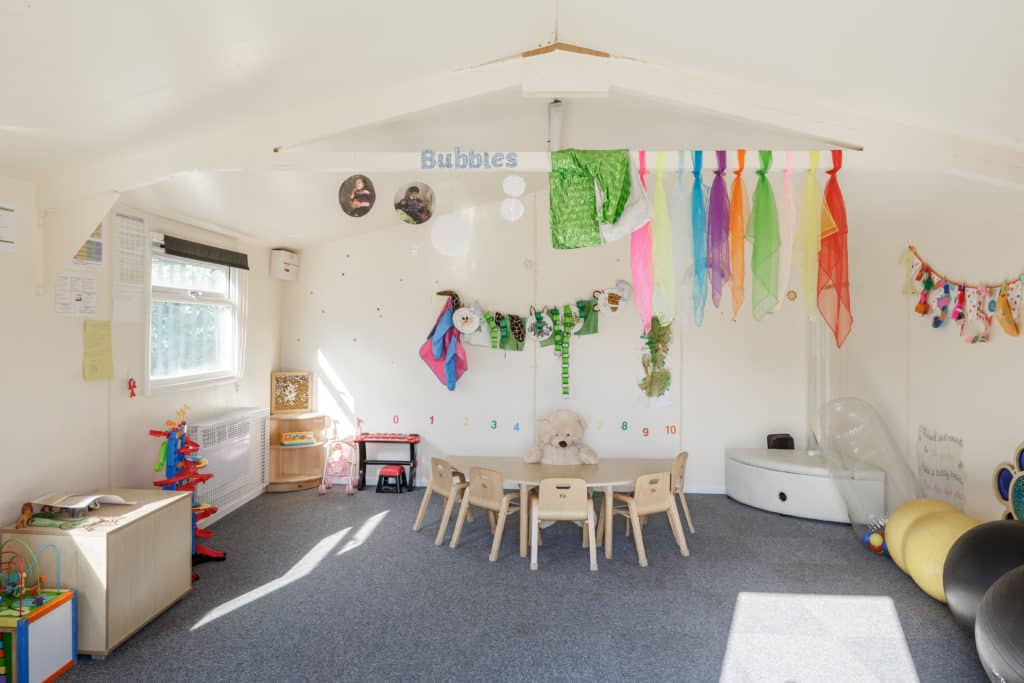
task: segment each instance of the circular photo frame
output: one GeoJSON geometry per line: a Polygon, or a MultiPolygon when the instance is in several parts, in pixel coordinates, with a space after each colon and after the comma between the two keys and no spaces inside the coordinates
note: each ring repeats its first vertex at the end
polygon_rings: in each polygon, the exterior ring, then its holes
{"type": "Polygon", "coordinates": [[[338,196],[339,203],[344,213],[352,217],[363,217],[371,211],[376,201],[376,195],[373,183],[366,175],[356,174],[345,179],[339,187],[338,196]]]}
{"type": "Polygon", "coordinates": [[[399,187],[394,196],[394,208],[397,215],[403,222],[413,225],[419,225],[427,222],[433,217],[435,206],[435,197],[434,192],[430,186],[422,182],[406,183],[399,187]]]}

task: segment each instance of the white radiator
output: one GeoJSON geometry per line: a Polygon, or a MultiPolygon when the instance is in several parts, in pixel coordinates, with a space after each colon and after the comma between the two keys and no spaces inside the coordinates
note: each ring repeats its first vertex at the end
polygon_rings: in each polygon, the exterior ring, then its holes
{"type": "Polygon", "coordinates": [[[269,451],[268,409],[240,408],[223,414],[206,416],[190,421],[188,434],[201,445],[200,455],[209,462],[204,471],[214,475],[212,479],[198,487],[198,501],[218,507],[218,513],[200,522],[200,526],[205,526],[223,517],[247,502],[262,494],[267,484],[268,455],[269,451]]]}

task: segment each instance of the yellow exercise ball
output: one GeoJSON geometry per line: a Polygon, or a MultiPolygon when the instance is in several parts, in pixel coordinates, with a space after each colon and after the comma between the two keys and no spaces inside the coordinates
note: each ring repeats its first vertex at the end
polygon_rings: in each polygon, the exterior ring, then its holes
{"type": "Polygon", "coordinates": [[[919,518],[927,514],[958,510],[954,506],[944,501],[932,499],[922,498],[909,501],[900,506],[888,517],[885,527],[885,538],[888,551],[896,565],[905,572],[907,571],[903,553],[906,532],[919,518]]]}
{"type": "Polygon", "coordinates": [[[944,565],[949,551],[960,536],[981,522],[954,509],[954,511],[935,512],[919,517],[906,532],[903,548],[906,571],[919,587],[931,597],[946,604],[943,580],[944,565]]]}

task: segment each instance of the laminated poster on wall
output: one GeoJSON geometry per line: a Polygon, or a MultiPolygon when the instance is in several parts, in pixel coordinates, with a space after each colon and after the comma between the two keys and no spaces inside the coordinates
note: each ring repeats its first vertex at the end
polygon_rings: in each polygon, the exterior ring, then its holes
{"type": "Polygon", "coordinates": [[[16,251],[16,213],[12,204],[0,202],[0,252],[12,252],[16,251]]]}
{"type": "Polygon", "coordinates": [[[963,441],[961,437],[942,432],[922,425],[919,430],[916,448],[918,477],[927,497],[946,501],[960,509],[964,507],[964,496],[965,474],[962,458],[963,441]]]}
{"type": "Polygon", "coordinates": [[[102,270],[105,265],[105,250],[104,227],[102,221],[84,243],[80,247],[73,258],[73,265],[78,268],[94,270],[102,270]]]}

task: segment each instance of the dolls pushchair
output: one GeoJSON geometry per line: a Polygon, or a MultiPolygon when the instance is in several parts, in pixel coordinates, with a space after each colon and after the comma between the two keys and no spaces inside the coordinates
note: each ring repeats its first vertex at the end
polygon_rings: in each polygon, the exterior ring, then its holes
{"type": "Polygon", "coordinates": [[[353,495],[357,489],[358,482],[359,462],[358,449],[352,436],[344,439],[329,441],[322,480],[318,490],[319,495],[323,495],[336,484],[345,486],[347,495],[353,495]]]}

